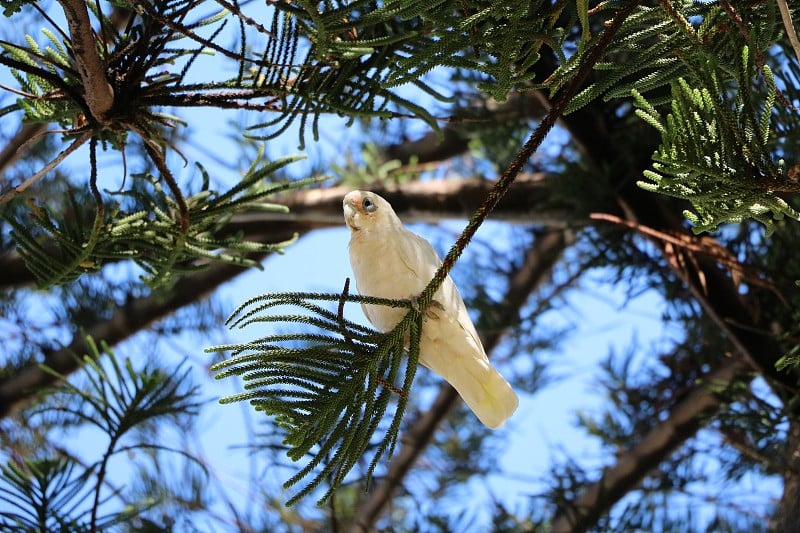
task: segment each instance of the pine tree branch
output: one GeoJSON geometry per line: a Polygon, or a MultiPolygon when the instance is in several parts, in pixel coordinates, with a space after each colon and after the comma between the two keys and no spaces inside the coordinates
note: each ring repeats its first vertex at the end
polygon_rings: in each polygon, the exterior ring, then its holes
{"type": "MultiPolygon", "coordinates": [[[[32,148],[33,141],[46,132],[47,128],[47,123],[24,123],[20,125],[20,129],[9,141],[0,153],[0,179],[14,163],[25,156],[32,148]]],[[[112,27],[118,31],[122,29],[130,18],[131,10],[114,6],[109,17],[109,21],[112,27]]],[[[101,41],[104,46],[108,46],[107,40],[107,36],[103,35],[101,41]]]]}
{"type": "Polygon", "coordinates": [[[722,406],[723,396],[719,394],[738,381],[745,379],[746,372],[753,369],[741,357],[722,360],[713,370],[707,373],[701,382],[672,408],[667,418],[652,429],[636,446],[620,454],[620,460],[614,465],[604,470],[600,480],[586,488],[567,508],[559,509],[551,522],[550,529],[553,533],[574,533],[586,531],[592,528],[600,517],[606,514],[610,508],[626,494],[639,485],[649,472],[662,462],[685,441],[693,436],[708,421],[708,417],[722,406]]]}
{"type": "Polygon", "coordinates": [[[629,0],[622,5],[604,25],[604,29],[597,40],[593,43],[575,71],[564,85],[563,90],[558,91],[557,95],[547,113],[530,135],[525,143],[505,169],[448,252],[444,257],[440,266],[429,283],[419,296],[417,304],[421,312],[432,302],[435,293],[487,217],[507,194],[511,186],[522,170],[524,166],[542,144],[547,136],[575,97],[606,50],[612,43],[616,33],[639,4],[639,0],[629,0]]]}
{"type": "MultiPolygon", "coordinates": [[[[759,333],[768,329],[758,324],[728,273],[716,260],[703,254],[692,253],[692,269],[680,269],[675,261],[669,263],[683,280],[695,299],[738,350],[734,360],[723,360],[717,368],[715,379],[753,368],[766,378],[781,396],[787,390],[795,390],[798,381],[795,374],[777,371],[774,364],[784,352],[774,337],[759,333]]],[[[669,420],[671,427],[659,427],[649,443],[649,454],[638,453],[631,462],[621,463],[605,473],[603,478],[577,497],[569,515],[566,510],[559,511],[553,519],[553,531],[584,531],[591,528],[626,492],[636,486],[647,473],[682,443],[694,436],[702,425],[700,419],[692,420],[690,406],[682,402],[681,417],[669,420]],[[662,447],[655,446],[661,440],[662,447]]],[[[653,194],[643,191],[622,176],[622,183],[628,182],[619,188],[620,210],[630,222],[677,235],[688,234],[682,220],[675,210],[653,194]]],[[[601,122],[584,120],[578,113],[566,116],[567,128],[587,149],[587,155],[597,163],[618,157],[628,157],[628,154],[616,154],[620,148],[599,132],[609,128],[601,122]]],[[[703,395],[703,391],[695,390],[692,396],[704,410],[694,410],[698,418],[709,417],[724,404],[703,395]]],[[[630,171],[635,175],[650,166],[649,158],[643,158],[630,171]]],[[[668,257],[670,252],[664,241],[653,238],[652,242],[668,257]]]]}
{"type": "Polygon", "coordinates": [[[22,124],[19,130],[9,141],[0,153],[0,180],[8,169],[20,159],[26,156],[32,147],[29,143],[36,137],[44,133],[47,129],[47,125],[43,123],[29,123],[22,124]]]}
{"type": "MultiPolygon", "coordinates": [[[[649,155],[653,150],[644,148],[632,153],[628,147],[615,144],[612,134],[615,127],[612,119],[600,112],[597,105],[589,105],[563,118],[564,125],[583,154],[599,168],[602,161],[624,161],[629,164],[628,173],[618,173],[616,188],[620,191],[619,198],[622,212],[628,211],[631,221],[637,224],[645,224],[660,231],[683,235],[687,233],[680,216],[676,214],[675,208],[632,185],[651,164],[649,155]]],[[[698,270],[694,272],[679,272],[697,300],[738,348],[739,352],[755,363],[761,372],[783,384],[782,387],[795,387],[796,377],[788,374],[777,374],[773,364],[782,351],[774,338],[756,333],[768,330],[757,323],[747,310],[747,305],[742,299],[724,267],[720,267],[713,259],[705,257],[697,260],[698,270]]],[[[680,442],[675,442],[674,447],[694,435],[691,425],[685,425],[680,442]]],[[[406,145],[406,153],[411,153],[414,145],[406,145]]]]}
{"type": "MultiPolygon", "coordinates": [[[[695,299],[737,349],[736,364],[755,369],[769,381],[779,395],[796,390],[798,380],[796,374],[787,372],[780,373],[775,368],[775,363],[784,351],[773,336],[758,332],[770,330],[759,323],[749,310],[745,296],[740,295],[728,272],[713,259],[703,254],[693,254],[692,269],[680,269],[674,261],[669,263],[683,280],[695,299]]],[[[638,160],[631,160],[630,177],[620,176],[619,198],[620,210],[630,222],[677,235],[687,234],[683,221],[674,208],[653,195],[636,187],[631,179],[650,166],[649,151],[642,151],[638,160]]],[[[599,167],[602,161],[631,158],[629,153],[619,151],[629,148],[615,145],[606,133],[611,129],[604,121],[588,120],[593,114],[590,107],[565,117],[567,128],[587,150],[586,154],[599,167]]],[[[554,519],[562,528],[553,531],[581,531],[592,527],[598,519],[618,500],[604,496],[603,509],[593,509],[582,516],[582,527],[570,530],[560,513],[554,519]]],[[[675,434],[676,440],[663,450],[663,456],[694,435],[701,426],[686,419],[681,432],[675,434]]],[[[706,417],[724,405],[707,400],[706,417]]],[[[669,253],[664,241],[651,239],[667,258],[669,253]]],[[[599,488],[605,489],[606,481],[600,481],[588,491],[602,492],[599,488]]],[[[582,494],[577,497],[577,502],[592,502],[594,497],[582,494]]],[[[631,489],[638,480],[632,479],[625,483],[631,489]]],[[[718,369],[723,372],[725,360],[718,369]]],[[[647,474],[642,471],[637,476],[647,474]]],[[[658,463],[653,463],[648,470],[658,463]]]]}
{"type": "MultiPolygon", "coordinates": [[[[242,272],[241,267],[224,263],[214,263],[207,269],[190,274],[177,281],[168,294],[155,294],[145,297],[132,299],[116,310],[111,318],[99,323],[76,335],[68,346],[62,349],[43,352],[43,363],[61,375],[67,375],[76,370],[79,364],[73,356],[87,354],[86,335],[99,342],[105,341],[112,347],[179,309],[203,298],[222,284],[230,280],[242,272]]],[[[55,376],[42,370],[38,361],[33,362],[4,376],[0,381],[0,419],[10,415],[17,409],[33,399],[41,389],[53,383],[55,376]]]]}
{"type": "Polygon", "coordinates": [[[69,29],[71,45],[74,55],[76,67],[83,83],[85,101],[93,117],[99,124],[104,125],[108,122],[108,114],[114,104],[114,92],[106,77],[106,68],[99,54],[97,47],[97,40],[93,31],[85,0],[59,0],[65,15],[69,29]]]}
{"type": "MultiPolygon", "coordinates": [[[[218,285],[242,272],[242,267],[215,263],[209,269],[185,277],[176,284],[173,295],[165,301],[155,296],[133,301],[120,310],[109,320],[90,329],[86,334],[113,345],[179,308],[192,302],[191,297],[208,292],[218,285]]],[[[337,227],[341,225],[341,199],[346,192],[342,190],[299,191],[280,200],[295,211],[312,211],[324,205],[332,214],[322,220],[312,216],[287,223],[285,218],[268,223],[260,219],[242,220],[235,231],[246,228],[248,237],[284,239],[295,231],[301,234],[322,227],[337,227]]],[[[489,185],[479,182],[475,183],[468,181],[454,182],[438,187],[436,181],[427,187],[408,186],[399,188],[392,193],[428,206],[433,213],[435,206],[450,206],[454,213],[441,215],[446,217],[461,213],[458,200],[465,189],[467,198],[479,198],[479,192],[489,185]],[[430,194],[437,189],[448,193],[433,200],[422,201],[426,190],[430,194]]],[[[50,377],[39,369],[38,364],[31,365],[0,381],[0,418],[7,415],[17,404],[28,400],[40,388],[49,383],[50,377]]],[[[45,360],[49,366],[65,375],[74,369],[74,361],[69,354],[84,352],[83,337],[76,337],[67,349],[45,354],[45,360]]],[[[35,280],[15,254],[0,260],[4,286],[9,288],[8,280],[14,280],[15,287],[35,280]]],[[[544,176],[532,175],[530,181],[523,179],[518,184],[520,192],[526,190],[531,194],[541,194],[544,176]]]]}
{"type": "MultiPolygon", "coordinates": [[[[325,189],[300,190],[272,199],[276,203],[287,206],[291,212],[275,214],[260,212],[236,214],[220,236],[242,234],[245,240],[260,242],[280,242],[290,239],[294,233],[302,235],[317,229],[343,227],[342,199],[351,187],[334,187],[325,189]]],[[[494,182],[478,179],[455,179],[441,181],[411,182],[389,187],[372,183],[369,188],[387,199],[406,222],[439,222],[445,219],[464,218],[474,211],[491,188],[494,182]]],[[[508,195],[498,206],[495,212],[495,219],[524,224],[535,224],[555,228],[580,227],[589,222],[588,214],[582,214],[562,199],[553,200],[552,187],[559,178],[541,173],[520,175],[512,186],[508,195]]],[[[35,282],[35,277],[27,268],[22,258],[15,252],[0,257],[0,289],[26,286],[35,282]]]]}
{"type": "MultiPolygon", "coordinates": [[[[364,186],[387,199],[406,222],[427,222],[456,217],[469,218],[497,182],[478,178],[460,178],[424,182],[416,181],[393,185],[381,183],[374,183],[364,186]]],[[[584,225],[588,220],[588,213],[575,215],[575,206],[562,201],[555,202],[552,195],[552,187],[560,177],[543,173],[521,173],[512,185],[507,196],[497,205],[497,219],[516,222],[551,225],[562,228],[584,225]]],[[[275,200],[288,207],[291,213],[301,215],[310,212],[333,216],[339,223],[342,219],[342,198],[353,187],[335,187],[327,189],[294,192],[275,200]]]]}
{"type": "Polygon", "coordinates": [[[518,123],[527,120],[542,118],[549,110],[550,106],[539,90],[533,90],[522,93],[513,92],[505,102],[499,104],[487,96],[485,100],[473,101],[468,107],[455,110],[453,120],[438,132],[430,131],[415,140],[389,146],[383,149],[382,154],[385,160],[398,160],[407,165],[413,157],[418,163],[439,162],[464,153],[469,149],[469,138],[466,130],[518,123]]]}
{"type": "MultiPolygon", "coordinates": [[[[459,396],[451,386],[444,382],[431,406],[401,438],[402,446],[391,461],[387,472],[380,484],[375,484],[364,501],[360,505],[351,529],[351,533],[363,533],[375,531],[375,524],[385,510],[397,488],[430,442],[436,429],[449,412],[457,403],[459,396]]],[[[533,291],[544,282],[566,247],[573,241],[571,232],[557,230],[550,230],[535,240],[526,253],[524,260],[519,269],[511,274],[508,287],[498,313],[497,324],[507,324],[513,322],[533,291]]],[[[499,343],[504,333],[502,327],[480,337],[489,355],[499,343]]]]}

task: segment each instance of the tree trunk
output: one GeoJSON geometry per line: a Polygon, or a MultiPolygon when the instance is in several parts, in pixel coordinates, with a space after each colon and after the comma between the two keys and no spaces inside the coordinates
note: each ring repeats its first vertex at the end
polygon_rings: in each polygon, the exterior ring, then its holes
{"type": "Polygon", "coordinates": [[[795,419],[790,422],[787,438],[786,454],[785,459],[786,463],[783,471],[784,488],[775,519],[776,521],[774,531],[784,533],[795,533],[800,531],[800,420],[795,419]]]}

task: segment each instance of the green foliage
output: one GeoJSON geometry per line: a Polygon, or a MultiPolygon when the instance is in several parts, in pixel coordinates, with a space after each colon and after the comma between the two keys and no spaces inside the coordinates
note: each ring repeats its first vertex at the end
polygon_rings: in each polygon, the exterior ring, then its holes
{"type": "Polygon", "coordinates": [[[64,396],[64,402],[58,409],[76,424],[83,422],[93,425],[109,436],[110,446],[108,454],[116,453],[112,446],[131,430],[157,418],[187,416],[197,411],[198,404],[194,400],[197,390],[190,385],[188,368],[181,372],[167,373],[159,369],[135,370],[131,361],[126,359],[123,365],[112,355],[108,346],[103,346],[102,351],[112,356],[107,358],[109,369],[105,369],[96,361],[101,352],[91,338],[86,338],[90,353],[82,361],[86,383],[79,386],[68,380],[57,372],[45,366],[44,370],[63,382],[57,390],[53,391],[55,402],[64,396]],[[80,402],[73,401],[80,397],[80,402]]]}
{"type": "Polygon", "coordinates": [[[800,344],[796,344],[793,348],[776,362],[776,368],[780,371],[782,371],[793,368],[800,368],[800,344]]]}
{"type": "Polygon", "coordinates": [[[242,304],[227,321],[230,326],[242,328],[258,324],[300,324],[314,328],[314,332],[282,333],[266,336],[250,342],[212,347],[206,351],[232,351],[231,358],[213,366],[217,379],[242,376],[245,392],[223,399],[223,403],[247,401],[257,409],[273,417],[286,434],[284,443],[289,449],[286,455],[294,461],[309,457],[304,466],[284,484],[288,488],[311,475],[310,480],[289,500],[289,504],[296,502],[324,482],[330,484],[319,503],[327,500],[342,483],[370,445],[376,432],[379,440],[373,452],[368,472],[369,478],[383,454],[392,455],[417,364],[421,315],[408,302],[335,294],[279,293],[259,296],[242,304]],[[409,308],[409,313],[392,332],[381,334],[343,318],[342,313],[345,301],[409,308]],[[268,314],[274,307],[299,307],[305,314],[268,314]],[[327,310],[317,302],[339,302],[339,314],[327,310]],[[395,411],[387,427],[383,419],[392,402],[395,411]],[[406,358],[405,338],[410,343],[406,358]]]}
{"type": "MultiPolygon", "coordinates": [[[[602,59],[594,65],[595,79],[569,103],[566,113],[573,112],[584,107],[597,98],[608,100],[629,97],[632,89],[636,88],[639,92],[659,94],[659,89],[666,88],[684,67],[676,51],[686,47],[685,36],[681,28],[666,16],[662,5],[651,6],[641,6],[625,21],[612,44],[602,59]]],[[[547,88],[554,94],[562,88],[584,60],[589,47],[588,43],[579,45],[579,51],[560,65],[547,88]]],[[[682,6],[685,10],[685,16],[698,16],[710,7],[693,2],[683,2],[682,6]]],[[[602,7],[609,9],[610,4],[602,7]]],[[[592,37],[595,41],[598,35],[592,37]]]]}
{"type": "Polygon", "coordinates": [[[93,426],[107,438],[102,456],[96,461],[85,464],[61,450],[59,454],[24,459],[11,458],[0,469],[0,500],[11,506],[0,510],[0,527],[9,531],[31,532],[54,531],[85,532],[103,530],[126,523],[147,510],[156,502],[149,498],[134,502],[106,487],[109,463],[118,455],[125,457],[138,450],[155,450],[166,451],[188,457],[183,451],[171,449],[160,442],[143,440],[148,434],[146,428],[167,419],[181,419],[197,412],[196,389],[191,385],[187,369],[168,372],[155,368],[136,370],[130,360],[119,362],[105,345],[101,349],[109,355],[103,365],[97,362],[101,351],[92,339],[87,338],[89,353],[81,361],[82,372],[71,381],[48,367],[42,368],[54,376],[58,383],[32,417],[57,417],[63,428],[93,426]],[[115,510],[108,506],[113,500],[122,496],[122,504],[115,510]]]}
{"type": "Polygon", "coordinates": [[[288,212],[284,206],[268,203],[263,200],[280,192],[320,181],[316,179],[274,184],[265,181],[276,171],[300,157],[288,157],[272,162],[264,161],[262,152],[238,184],[223,192],[210,189],[210,176],[201,168],[202,180],[201,190],[186,199],[187,225],[184,229],[177,220],[180,209],[175,200],[164,191],[158,179],[150,175],[134,177],[140,181],[147,180],[152,186],[144,190],[133,190],[117,194],[132,199],[125,205],[118,203],[108,207],[98,206],[93,219],[85,204],[91,201],[74,193],[68,195],[66,205],[50,206],[31,201],[31,214],[6,217],[13,229],[11,235],[28,267],[37,277],[40,288],[73,281],[84,273],[96,271],[108,261],[128,259],[136,261],[146,272],[145,279],[154,286],[170,282],[184,272],[207,267],[211,260],[247,266],[259,266],[258,262],[247,258],[247,255],[279,251],[292,242],[262,243],[243,241],[240,235],[224,235],[235,213],[246,211],[288,212]]]}
{"type": "Polygon", "coordinates": [[[441,66],[469,71],[484,76],[477,89],[488,92],[497,101],[504,101],[512,90],[522,87],[534,78],[533,64],[540,58],[539,52],[542,46],[547,46],[560,56],[562,31],[555,24],[566,3],[539,0],[521,3],[513,0],[497,2],[482,0],[467,2],[452,0],[426,1],[409,0],[389,2],[368,15],[370,19],[391,15],[412,23],[417,21],[415,32],[405,39],[398,55],[397,66],[387,79],[390,86],[417,81],[424,73],[441,66]]]}
{"type": "MultiPolygon", "coordinates": [[[[797,125],[794,111],[789,106],[790,96],[779,94],[778,84],[768,63],[795,63],[792,55],[782,56],[774,46],[782,27],[775,2],[729,5],[685,0],[640,7],[627,19],[609,50],[595,66],[594,80],[569,103],[567,113],[576,111],[599,97],[607,101],[633,96],[638,115],[662,134],[662,144],[653,157],[654,165],[639,185],[647,190],[686,199],[692,203],[694,210],[684,212],[697,233],[716,230],[720,224],[753,218],[765,225],[768,233],[774,231],[774,222],[784,217],[799,218],[800,214],[785,201],[781,193],[798,193],[800,185],[788,178],[782,157],[794,152],[786,137],[797,125]]],[[[585,59],[586,46],[581,46],[578,52],[560,65],[547,88],[555,94],[585,59]]],[[[785,90],[796,92],[788,82],[785,90]]]]}
{"type": "MultiPolygon", "coordinates": [[[[662,137],[662,144],[653,157],[653,168],[645,173],[647,180],[639,183],[644,189],[690,200],[694,210],[683,213],[693,223],[695,232],[714,231],[722,224],[752,218],[765,225],[769,235],[774,229],[774,221],[787,217],[798,219],[800,214],[784,200],[782,193],[796,193],[800,187],[788,177],[781,155],[781,138],[785,135],[786,95],[781,95],[767,56],[781,26],[773,3],[725,9],[710,4],[690,6],[686,3],[660,12],[661,21],[632,35],[628,40],[632,50],[651,42],[650,50],[637,54],[635,60],[611,70],[619,74],[604,78],[603,83],[614,88],[607,97],[623,96],[626,90],[633,94],[638,116],[657,129],[662,137]],[[651,72],[641,69],[648,53],[655,50],[664,55],[663,64],[648,62],[651,72]],[[631,84],[620,83],[622,77],[638,73],[640,79],[631,84]],[[671,111],[663,118],[661,108],[668,101],[671,111]],[[780,125],[784,131],[773,132],[780,125]],[[736,26],[736,32],[725,28],[736,26]],[[670,92],[662,91],[667,84],[670,92]]],[[[778,56],[777,61],[794,60],[778,56]]]]}
{"type": "Polygon", "coordinates": [[[2,0],[1,4],[4,10],[3,15],[6,17],[8,17],[15,13],[20,11],[24,5],[31,3],[36,0],[2,0]]]}
{"type": "MultiPolygon", "coordinates": [[[[284,132],[299,116],[301,141],[309,118],[316,137],[319,115],[334,112],[352,117],[393,116],[389,108],[404,110],[436,127],[429,111],[391,91],[392,87],[411,82],[440,97],[418,80],[426,71],[441,65],[476,71],[487,76],[486,88],[499,99],[532,77],[531,67],[543,42],[556,49],[554,23],[563,6],[553,7],[542,1],[520,8],[517,2],[464,4],[456,1],[431,4],[417,1],[390,2],[380,6],[369,2],[274,3],[268,27],[243,13],[235,4],[223,4],[226,10],[188,22],[202,2],[133,2],[119,4],[135,12],[123,32],[95,8],[105,42],[97,49],[113,83],[114,103],[107,117],[92,117],[84,96],[83,81],[75,69],[65,33],[42,30],[49,44],[43,48],[29,35],[21,43],[1,42],[0,63],[10,67],[22,90],[14,104],[3,109],[2,114],[21,111],[24,122],[60,123],[74,144],[23,185],[0,196],[0,203],[20,193],[91,137],[91,191],[96,211],[91,215],[84,195],[69,196],[65,205],[51,206],[31,202],[28,213],[8,218],[21,253],[42,287],[69,282],[111,260],[134,259],[144,268],[153,286],[170,281],[174,273],[195,267],[193,261],[211,259],[257,265],[243,255],[279,249],[287,243],[260,245],[216,237],[222,225],[236,210],[253,207],[257,195],[247,194],[233,202],[228,197],[252,185],[255,173],[244,178],[242,185],[221,196],[208,189],[206,179],[201,192],[186,199],[166,166],[167,131],[180,122],[158,108],[207,106],[274,112],[276,118],[250,126],[253,139],[271,139],[284,132]],[[137,198],[137,210],[128,210],[116,204],[106,205],[96,186],[97,172],[94,154],[97,143],[122,151],[133,134],[138,135],[160,175],[134,174],[134,187],[122,194],[137,198]],[[189,83],[186,77],[207,49],[236,64],[234,76],[189,83]],[[241,24],[241,51],[236,54],[214,43],[217,37],[231,19],[241,24]],[[245,28],[264,39],[263,48],[247,46],[245,28]]],[[[215,67],[212,73],[232,70],[215,67]]]]}
{"type": "MultiPolygon", "coordinates": [[[[92,487],[90,483],[91,471],[82,469],[77,463],[67,458],[54,458],[56,459],[27,460],[22,463],[10,462],[0,467],[0,498],[15,511],[0,511],[0,525],[11,530],[22,532],[61,531],[90,531],[84,522],[87,517],[74,516],[73,512],[79,509],[84,501],[91,497],[92,487]]],[[[114,515],[98,521],[98,526],[105,528],[117,521],[114,515]]]]}
{"type": "MultiPolygon", "coordinates": [[[[779,196],[779,192],[791,191],[795,185],[786,178],[785,173],[773,160],[770,148],[770,118],[775,100],[775,83],[768,77],[769,90],[761,114],[755,115],[758,103],[750,90],[739,91],[736,101],[731,102],[720,89],[720,82],[712,73],[709,82],[718,89],[713,92],[706,87],[693,89],[682,77],[673,86],[671,112],[665,119],[634,90],[634,97],[638,107],[637,114],[662,133],[662,144],[654,155],[653,169],[644,173],[649,182],[638,183],[645,189],[687,199],[692,202],[695,212],[685,212],[697,233],[716,230],[721,223],[740,222],[746,218],[754,218],[766,226],[768,233],[774,230],[773,220],[779,220],[786,216],[800,220],[800,214],[779,196]]],[[[748,49],[744,48],[742,56],[747,66],[748,49]]]]}
{"type": "MultiPolygon", "coordinates": [[[[55,122],[66,128],[74,127],[84,110],[76,99],[52,98],[53,94],[79,84],[79,79],[72,67],[72,61],[64,45],[51,30],[44,29],[43,32],[51,44],[42,49],[31,35],[25,35],[26,46],[0,41],[0,46],[5,52],[6,64],[17,66],[9,71],[19,84],[24,96],[17,98],[16,107],[23,112],[23,120],[27,122],[55,122]]],[[[9,106],[3,110],[3,114],[14,111],[16,106],[9,106]]]]}
{"type": "Polygon", "coordinates": [[[374,143],[368,143],[362,146],[360,157],[356,160],[348,155],[345,166],[335,163],[331,163],[331,173],[339,178],[342,184],[355,187],[368,186],[377,183],[405,183],[415,180],[419,175],[419,171],[414,168],[417,163],[416,157],[411,160],[405,166],[400,160],[394,159],[387,160],[381,153],[380,148],[374,143]]]}

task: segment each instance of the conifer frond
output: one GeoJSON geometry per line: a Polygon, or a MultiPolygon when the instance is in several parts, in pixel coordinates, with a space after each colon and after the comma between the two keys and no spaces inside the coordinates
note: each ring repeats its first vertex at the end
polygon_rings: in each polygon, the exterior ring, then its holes
{"type": "Polygon", "coordinates": [[[392,454],[417,364],[421,315],[413,310],[410,302],[348,295],[307,293],[278,293],[259,296],[244,303],[228,319],[228,326],[242,328],[263,323],[293,323],[314,328],[314,333],[277,333],[244,343],[212,347],[206,351],[231,351],[231,358],[213,366],[217,379],[240,375],[244,383],[243,393],[222,399],[223,403],[246,401],[275,420],[284,431],[287,454],[293,461],[306,460],[301,469],[284,484],[288,488],[310,477],[287,503],[295,503],[326,481],[329,485],[319,502],[329,498],[371,444],[377,444],[370,461],[368,476],[372,473],[381,457],[392,454]],[[383,334],[345,319],[340,313],[331,312],[323,307],[324,302],[351,302],[409,308],[409,313],[393,331],[383,334]],[[300,313],[278,313],[275,308],[300,308],[300,313]],[[393,409],[388,426],[384,418],[391,405],[393,409]]]}
{"type": "MultiPolygon", "coordinates": [[[[65,415],[68,423],[93,425],[109,436],[112,442],[116,442],[135,427],[140,427],[156,418],[188,416],[196,412],[199,405],[195,400],[198,389],[191,385],[189,369],[168,373],[156,368],[135,369],[131,360],[127,359],[121,364],[107,345],[98,346],[89,336],[86,340],[90,351],[81,360],[85,382],[78,385],[46,366],[42,369],[56,377],[60,382],[54,391],[56,401],[61,400],[56,409],[65,415]],[[101,353],[109,354],[106,365],[101,364],[98,360],[101,353]]],[[[41,406],[44,415],[53,406],[41,406]]]]}
{"type": "Polygon", "coordinates": [[[514,1],[493,2],[480,1],[390,2],[373,12],[371,17],[377,17],[384,13],[397,13],[401,20],[416,21],[411,17],[418,17],[416,32],[404,41],[398,55],[397,66],[387,79],[390,87],[418,80],[422,74],[440,66],[466,70],[484,76],[479,89],[490,93],[495,100],[503,101],[513,89],[521,87],[534,78],[532,66],[538,59],[541,46],[549,46],[560,57],[563,32],[554,24],[566,4],[541,1],[519,3],[514,1]],[[403,9],[397,10],[397,4],[403,5],[403,9]]]}
{"type": "Polygon", "coordinates": [[[768,66],[763,66],[766,94],[756,94],[751,88],[752,81],[758,75],[748,47],[743,47],[736,91],[732,96],[718,90],[723,84],[714,71],[710,72],[701,88],[693,87],[683,77],[673,84],[671,111],[665,118],[637,92],[633,93],[638,115],[658,129],[662,136],[662,144],[653,156],[653,166],[639,185],[647,190],[687,199],[692,203],[695,212],[685,211],[685,215],[693,224],[695,233],[716,230],[720,224],[752,218],[764,224],[770,234],[774,229],[774,221],[785,217],[800,219],[800,215],[779,194],[800,190],[800,186],[788,178],[782,165],[773,159],[770,126],[776,99],[776,87],[768,66]]]}
{"type": "MultiPolygon", "coordinates": [[[[633,95],[638,115],[662,134],[662,145],[653,157],[654,164],[640,184],[645,189],[687,199],[692,202],[694,211],[685,213],[698,232],[715,230],[720,224],[752,218],[764,224],[771,233],[774,221],[786,216],[797,219],[800,215],[780,195],[800,191],[800,186],[788,176],[783,162],[776,153],[785,154],[788,150],[779,146],[781,134],[774,134],[772,129],[779,127],[784,132],[794,129],[781,123],[790,114],[778,112],[775,104],[780,100],[785,107],[790,99],[778,93],[778,86],[768,63],[776,52],[767,48],[777,40],[781,27],[774,2],[738,6],[685,1],[660,3],[651,7],[642,6],[626,20],[615,42],[595,69],[596,79],[569,104],[568,111],[573,111],[600,97],[607,100],[633,95]]],[[[556,90],[564,83],[565,77],[581,60],[579,53],[563,64],[554,77],[549,89],[556,90]]]]}
{"type": "Polygon", "coordinates": [[[0,511],[0,526],[9,531],[29,532],[54,531],[88,531],[88,527],[72,515],[72,511],[91,497],[92,487],[88,479],[91,472],[84,469],[73,460],[64,457],[55,459],[28,460],[21,464],[10,461],[0,467],[0,500],[7,504],[0,511]]]}
{"type": "MultiPolygon", "coordinates": [[[[633,87],[642,93],[655,92],[659,89],[669,85],[681,67],[681,61],[674,51],[686,48],[686,36],[665,14],[661,6],[640,6],[623,24],[614,42],[609,48],[603,58],[595,67],[595,80],[573,99],[567,108],[567,114],[585,106],[596,98],[610,99],[629,96],[633,87]]],[[[578,52],[563,63],[554,75],[548,89],[553,92],[558,91],[566,83],[570,76],[581,63],[585,52],[589,47],[581,42],[578,52]]],[[[687,16],[695,16],[705,8],[686,1],[687,16]]]]}
{"type": "Polygon", "coordinates": [[[153,175],[136,176],[136,180],[149,182],[150,186],[116,194],[121,201],[92,214],[91,201],[75,192],[67,197],[68,205],[51,206],[30,201],[31,213],[27,215],[5,216],[12,227],[11,235],[28,267],[36,275],[38,286],[45,287],[70,282],[84,273],[98,271],[107,261],[127,259],[135,260],[146,272],[146,280],[153,286],[169,282],[181,271],[204,268],[212,261],[259,267],[259,263],[246,256],[279,251],[293,242],[262,243],[242,240],[238,235],[221,236],[234,213],[251,210],[287,212],[285,207],[264,201],[279,192],[320,182],[317,178],[292,182],[270,183],[266,181],[274,172],[300,158],[295,156],[270,162],[258,157],[239,183],[226,191],[219,192],[210,188],[210,180],[205,171],[201,190],[186,199],[188,226],[185,232],[176,221],[179,206],[153,175]]]}
{"type": "Polygon", "coordinates": [[[112,495],[105,494],[105,481],[109,462],[117,455],[144,449],[175,452],[200,464],[186,452],[169,448],[156,441],[148,442],[147,437],[155,434],[146,430],[148,425],[168,419],[177,419],[195,414],[199,405],[196,400],[197,388],[192,386],[188,369],[166,372],[157,368],[136,369],[130,360],[120,362],[105,344],[101,349],[109,355],[102,364],[98,359],[102,351],[91,338],[87,338],[88,353],[80,361],[83,372],[77,378],[78,384],[43,365],[43,370],[54,376],[58,382],[31,416],[56,417],[62,426],[94,426],[105,438],[106,447],[99,460],[83,464],[71,457],[63,455],[31,458],[23,461],[11,459],[0,468],[0,500],[8,505],[0,505],[0,527],[5,531],[22,531],[27,532],[60,531],[78,532],[103,531],[128,522],[156,503],[151,499],[125,502],[121,509],[102,514],[100,508],[112,495]],[[135,440],[123,445],[122,438],[130,435],[138,429],[135,440]]]}
{"type": "Polygon", "coordinates": [[[8,17],[17,12],[21,10],[24,5],[29,4],[34,2],[36,0],[3,0],[3,3],[2,3],[4,11],[3,16],[8,17]]]}

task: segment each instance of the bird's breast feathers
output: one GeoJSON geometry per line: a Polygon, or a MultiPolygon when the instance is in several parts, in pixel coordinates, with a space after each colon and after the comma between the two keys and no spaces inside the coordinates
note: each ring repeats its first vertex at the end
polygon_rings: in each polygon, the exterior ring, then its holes
{"type": "MultiPolygon", "coordinates": [[[[385,231],[362,231],[352,234],[349,249],[358,292],[363,295],[394,299],[405,299],[418,296],[432,279],[441,262],[434,248],[423,238],[401,227],[385,231]]],[[[481,352],[480,342],[462,299],[451,278],[447,276],[434,297],[435,302],[427,309],[426,320],[434,316],[440,328],[423,328],[425,336],[436,342],[444,332],[439,329],[444,328],[481,352]]],[[[384,332],[392,329],[406,314],[406,309],[372,305],[364,305],[363,309],[371,323],[384,332]]]]}
{"type": "Polygon", "coordinates": [[[402,229],[398,231],[361,231],[352,235],[349,247],[351,262],[360,294],[397,299],[417,295],[422,291],[433,276],[439,265],[439,259],[432,247],[425,241],[407,230],[402,229]]]}

